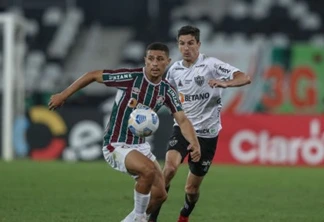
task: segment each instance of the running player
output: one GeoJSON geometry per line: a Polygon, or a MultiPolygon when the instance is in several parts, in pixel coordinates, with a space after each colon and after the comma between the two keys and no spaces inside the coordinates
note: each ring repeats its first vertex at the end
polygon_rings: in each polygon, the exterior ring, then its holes
{"type": "MultiPolygon", "coordinates": [[[[223,88],[243,86],[251,82],[250,77],[236,68],[217,59],[218,58],[209,57],[199,52],[200,44],[200,30],[192,26],[184,26],[178,32],[178,48],[182,55],[182,60],[175,62],[170,68],[167,74],[167,79],[177,90],[185,112],[188,118],[192,123],[197,134],[201,149],[201,158],[199,162],[194,161],[189,155],[189,172],[185,187],[185,202],[177,222],[185,222],[189,221],[189,216],[193,210],[199,197],[199,189],[204,177],[208,171],[214,157],[216,150],[219,132],[222,127],[221,125],[220,114],[222,106],[222,94],[223,88]]],[[[175,175],[180,164],[181,164],[188,153],[187,147],[190,142],[184,136],[177,123],[175,123],[172,135],[170,139],[163,172],[167,192],[170,187],[170,182],[175,175]]],[[[156,222],[160,208],[151,214],[149,221],[156,222]]]]}
{"type": "Polygon", "coordinates": [[[118,87],[112,114],[104,135],[103,152],[106,161],[115,169],[131,175],[136,179],[136,183],[134,193],[134,210],[122,221],[127,222],[137,221],[146,222],[146,213],[149,214],[154,208],[154,206],[159,206],[168,197],[164,187],[164,181],[160,167],[151,151],[150,146],[144,139],[133,135],[130,131],[127,126],[130,113],[135,109],[141,107],[149,107],[157,112],[164,104],[170,109],[182,132],[188,142],[192,160],[197,162],[200,158],[200,147],[193,126],[184,113],[176,91],[167,81],[162,80],[162,76],[171,60],[169,57],[169,49],[165,44],[159,43],[153,43],[147,47],[145,59],[145,67],[136,69],[100,70],[89,72],[85,74],[60,93],[53,95],[49,102],[49,109],[53,110],[61,106],[73,94],[93,82],[103,83],[109,86],[118,87]]]}

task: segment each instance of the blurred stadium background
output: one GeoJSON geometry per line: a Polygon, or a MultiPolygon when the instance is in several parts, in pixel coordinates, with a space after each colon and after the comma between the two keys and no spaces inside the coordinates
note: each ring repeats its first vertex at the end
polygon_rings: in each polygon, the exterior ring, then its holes
{"type": "MultiPolygon", "coordinates": [[[[315,0],[117,0],[0,0],[0,59],[1,115],[0,190],[0,221],[120,221],[132,206],[131,179],[112,171],[106,166],[101,153],[102,133],[111,111],[115,90],[94,84],[71,98],[58,112],[49,112],[46,106],[50,95],[60,91],[85,72],[95,69],[142,66],[146,44],[155,41],[166,42],[170,47],[173,61],[180,58],[176,42],[176,32],[183,25],[190,24],[198,26],[201,31],[201,52],[221,59],[252,75],[253,83],[247,87],[226,90],[223,102],[223,128],[216,157],[210,175],[203,187],[202,200],[193,216],[194,221],[324,221],[324,172],[324,24],[324,2],[315,0]],[[117,186],[117,192],[110,191],[117,186]],[[48,163],[41,160],[53,160],[48,163]]],[[[187,167],[182,167],[160,221],[174,221],[183,200],[183,187],[187,167]]],[[[166,110],[159,113],[161,126],[156,134],[149,138],[156,156],[163,161],[172,120],[166,110]]]]}

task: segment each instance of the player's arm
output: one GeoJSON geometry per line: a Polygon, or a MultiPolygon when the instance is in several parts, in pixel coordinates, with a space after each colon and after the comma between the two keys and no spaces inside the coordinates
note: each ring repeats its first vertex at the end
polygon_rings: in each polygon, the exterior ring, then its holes
{"type": "Polygon", "coordinates": [[[251,83],[251,79],[250,76],[240,71],[236,71],[238,72],[233,73],[233,79],[229,80],[230,81],[226,81],[227,85],[227,87],[237,87],[246,85],[251,83]]]}
{"type": "Polygon", "coordinates": [[[76,92],[81,89],[93,82],[103,83],[103,79],[102,74],[103,74],[103,70],[95,70],[97,71],[92,71],[86,73],[76,80],[69,86],[61,92],[52,96],[51,97],[48,105],[50,110],[53,110],[63,105],[66,99],[68,98],[76,92]]]}
{"type": "Polygon", "coordinates": [[[251,79],[250,76],[241,71],[235,67],[216,58],[211,57],[209,60],[208,66],[210,70],[214,75],[214,79],[209,80],[208,84],[213,88],[214,87],[224,88],[231,87],[239,87],[251,83],[251,79]]]}
{"type": "Polygon", "coordinates": [[[173,113],[173,116],[177,122],[180,128],[182,133],[185,138],[190,144],[189,148],[187,149],[191,151],[190,153],[191,157],[194,162],[198,162],[199,161],[201,156],[200,147],[194,128],[189,120],[186,116],[183,111],[180,111],[173,113]]]}
{"type": "Polygon", "coordinates": [[[251,79],[250,76],[240,71],[235,71],[237,72],[233,73],[233,77],[231,80],[227,80],[227,81],[215,79],[209,80],[208,84],[212,87],[218,87],[222,88],[233,87],[238,87],[246,85],[251,83],[251,79]]]}

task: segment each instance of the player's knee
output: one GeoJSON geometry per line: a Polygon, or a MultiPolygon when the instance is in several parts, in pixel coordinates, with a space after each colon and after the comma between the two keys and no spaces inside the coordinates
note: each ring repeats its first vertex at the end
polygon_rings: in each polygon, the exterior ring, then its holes
{"type": "Polygon", "coordinates": [[[155,204],[159,205],[166,201],[166,200],[168,196],[166,191],[165,190],[161,190],[156,196],[154,199],[155,204]]]}
{"type": "Polygon", "coordinates": [[[164,190],[162,191],[161,192],[158,198],[158,201],[161,205],[161,203],[165,202],[168,196],[166,191],[164,190]]]}
{"type": "Polygon", "coordinates": [[[168,197],[167,193],[166,193],[162,196],[161,197],[159,201],[159,203],[160,205],[166,201],[168,197]]]}
{"type": "Polygon", "coordinates": [[[163,173],[166,181],[170,181],[175,175],[177,171],[177,166],[176,166],[172,164],[166,164],[163,170],[163,173]]]}
{"type": "Polygon", "coordinates": [[[167,190],[163,190],[163,192],[160,199],[162,203],[163,202],[166,201],[167,197],[168,199],[168,195],[166,191],[167,190]]]}
{"type": "Polygon", "coordinates": [[[142,168],[142,173],[141,171],[140,178],[141,178],[146,181],[149,181],[153,183],[153,182],[155,178],[155,176],[158,172],[153,163],[154,162],[150,163],[149,163],[145,165],[146,166],[142,168]]]}

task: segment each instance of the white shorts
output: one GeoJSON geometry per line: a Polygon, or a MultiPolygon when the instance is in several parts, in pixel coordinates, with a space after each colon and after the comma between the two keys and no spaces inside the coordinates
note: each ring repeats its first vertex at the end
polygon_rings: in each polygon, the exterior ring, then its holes
{"type": "Polygon", "coordinates": [[[125,163],[125,159],[129,152],[133,150],[137,150],[138,151],[147,157],[154,162],[156,158],[151,151],[151,147],[149,143],[147,142],[140,144],[135,144],[117,143],[113,143],[109,144],[115,149],[111,152],[106,148],[108,147],[103,147],[103,154],[106,161],[110,166],[116,170],[126,173],[130,175],[134,178],[136,178],[139,176],[130,174],[129,173],[126,168],[125,163]]]}

